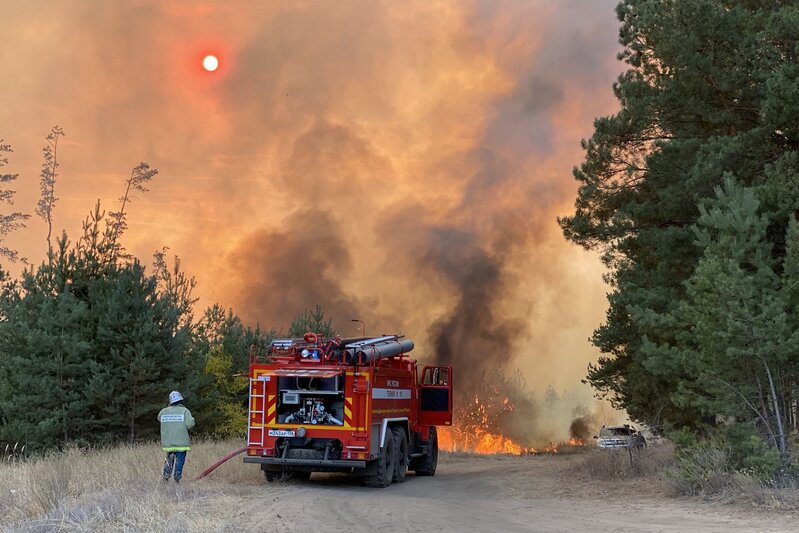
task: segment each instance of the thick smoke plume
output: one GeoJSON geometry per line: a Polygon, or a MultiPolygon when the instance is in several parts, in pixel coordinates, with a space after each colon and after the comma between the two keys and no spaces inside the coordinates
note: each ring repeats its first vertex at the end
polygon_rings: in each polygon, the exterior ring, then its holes
{"type": "MultiPolygon", "coordinates": [[[[576,187],[569,170],[580,160],[579,139],[590,135],[592,118],[614,111],[610,86],[617,72],[615,0],[418,2],[359,1],[298,3],[184,2],[87,3],[55,1],[5,3],[5,41],[16,45],[0,48],[5,77],[16,82],[0,86],[0,135],[15,146],[13,171],[21,173],[17,207],[35,204],[41,132],[56,122],[71,133],[59,150],[61,173],[56,224],[73,232],[97,196],[112,202],[130,162],[145,160],[161,171],[149,194],[130,213],[127,248],[143,258],[167,244],[196,278],[202,302],[231,306],[248,321],[285,331],[295,315],[320,303],[342,335],[355,334],[354,318],[367,322],[367,333],[402,332],[417,341],[417,358],[455,365],[455,385],[467,398],[485,373],[520,368],[533,388],[573,386],[594,356],[586,340],[606,306],[598,261],[563,240],[554,218],[569,211],[576,187]],[[218,53],[221,69],[211,76],[199,67],[203,54],[218,53]]],[[[35,223],[8,242],[29,258],[42,257],[41,227],[35,223]]]]}
{"type": "Polygon", "coordinates": [[[294,213],[286,223],[291,228],[291,232],[258,230],[244,239],[239,248],[231,257],[231,274],[249,278],[251,283],[239,295],[238,307],[246,308],[251,313],[276,323],[287,315],[291,317],[297,316],[309,308],[308,302],[323,302],[325,311],[337,317],[356,316],[357,304],[339,287],[337,277],[351,268],[351,259],[348,247],[339,237],[335,222],[326,214],[307,210],[294,213]]]}
{"type": "Polygon", "coordinates": [[[569,428],[569,433],[571,438],[586,442],[591,438],[592,432],[596,431],[596,422],[588,415],[583,415],[575,418],[572,421],[569,428]]]}

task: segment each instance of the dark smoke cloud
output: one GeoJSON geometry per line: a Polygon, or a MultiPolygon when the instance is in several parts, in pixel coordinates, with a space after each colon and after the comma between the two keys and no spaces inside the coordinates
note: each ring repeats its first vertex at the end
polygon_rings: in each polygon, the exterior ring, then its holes
{"type": "Polygon", "coordinates": [[[598,425],[591,415],[583,415],[574,418],[571,423],[569,429],[570,437],[581,441],[586,442],[590,439],[593,431],[595,431],[598,425]]]}
{"type": "MultiPolygon", "coordinates": [[[[283,191],[306,199],[309,204],[319,206],[324,212],[338,205],[347,207],[358,202],[365,208],[363,194],[365,188],[390,190],[390,178],[394,174],[389,160],[379,155],[366,139],[360,137],[345,126],[324,121],[320,121],[296,138],[288,158],[281,168],[280,177],[283,191]]],[[[351,216],[361,219],[368,215],[355,212],[351,216]]]]}
{"type": "Polygon", "coordinates": [[[440,274],[454,289],[457,301],[449,313],[431,325],[431,335],[434,340],[434,353],[438,362],[457,366],[464,384],[475,383],[483,371],[504,367],[511,361],[513,344],[527,328],[526,322],[520,318],[504,316],[496,305],[507,297],[503,267],[506,251],[505,245],[491,252],[480,247],[477,236],[472,232],[461,229],[436,227],[430,230],[427,252],[422,262],[429,269],[440,274]]]}
{"type": "Polygon", "coordinates": [[[339,328],[355,317],[373,324],[378,312],[367,305],[360,305],[361,299],[343,288],[343,284],[352,274],[353,262],[368,253],[351,244],[375,204],[362,201],[364,187],[380,187],[390,190],[389,181],[393,171],[389,161],[376,153],[370,143],[342,125],[320,120],[304,132],[298,135],[281,166],[276,180],[281,194],[288,197],[288,213],[275,212],[277,216],[288,214],[278,231],[262,229],[256,231],[230,254],[230,263],[246,271],[246,283],[239,281],[229,284],[237,288],[237,308],[243,309],[248,317],[270,327],[285,327],[288,320],[318,304],[339,328]]]}
{"type": "Polygon", "coordinates": [[[328,313],[338,317],[356,316],[357,302],[339,287],[338,277],[349,271],[351,267],[351,258],[347,245],[338,237],[339,229],[329,215],[311,210],[297,211],[286,220],[287,231],[258,230],[247,237],[232,255],[230,263],[230,274],[247,280],[247,288],[238,295],[239,306],[261,319],[264,326],[287,331],[291,319],[318,304],[328,313]]]}
{"type": "MultiPolygon", "coordinates": [[[[564,197],[564,182],[542,180],[534,162],[527,163],[533,156],[547,166],[558,137],[556,118],[564,107],[569,108],[573,90],[567,93],[566,87],[576,83],[595,82],[605,76],[604,66],[587,52],[597,42],[595,31],[575,20],[585,20],[590,11],[602,7],[578,2],[564,2],[560,8],[540,6],[539,15],[546,10],[550,23],[542,27],[532,21],[535,17],[510,19],[505,11],[482,3],[478,9],[482,18],[475,25],[477,35],[489,34],[496,51],[511,44],[516,48],[497,55],[498,63],[519,77],[515,88],[493,103],[484,135],[471,154],[478,163],[477,170],[464,184],[465,194],[449,217],[463,220],[457,229],[435,230],[428,233],[426,262],[427,267],[443,274],[456,296],[455,305],[430,328],[438,361],[458,366],[462,383],[476,383],[483,372],[512,367],[515,363],[513,355],[530,333],[541,334],[541,324],[533,324],[524,313],[509,313],[505,304],[521,288],[514,267],[519,249],[537,249],[553,207],[564,197]],[[519,39],[522,33],[536,31],[544,37],[539,41],[519,39]]],[[[536,276],[555,271],[543,260],[529,275],[536,276]]],[[[534,308],[538,305],[534,293],[521,298],[534,308]]]]}

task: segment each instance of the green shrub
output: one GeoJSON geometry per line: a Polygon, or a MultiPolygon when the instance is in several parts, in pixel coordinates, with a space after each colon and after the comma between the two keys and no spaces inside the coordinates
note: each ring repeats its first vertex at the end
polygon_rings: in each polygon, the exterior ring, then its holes
{"type": "Polygon", "coordinates": [[[677,491],[684,494],[712,494],[724,492],[734,484],[734,472],[730,466],[730,449],[719,439],[709,439],[682,446],[677,449],[676,456],[677,468],[673,474],[677,491]]]}
{"type": "Polygon", "coordinates": [[[777,473],[783,466],[782,460],[777,450],[767,445],[757,432],[756,428],[749,424],[735,424],[725,430],[725,441],[729,446],[731,467],[744,474],[752,477],[761,482],[769,482],[773,481],[777,473]]]}

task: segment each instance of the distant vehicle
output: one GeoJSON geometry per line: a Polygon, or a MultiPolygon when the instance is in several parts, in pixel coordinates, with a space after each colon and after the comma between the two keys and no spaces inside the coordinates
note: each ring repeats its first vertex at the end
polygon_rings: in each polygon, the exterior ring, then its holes
{"type": "Polygon", "coordinates": [[[620,426],[602,427],[599,432],[599,435],[594,437],[597,441],[598,448],[603,449],[617,449],[621,448],[626,449],[636,448],[638,449],[645,448],[647,444],[645,437],[636,429],[628,424],[620,426]]]}

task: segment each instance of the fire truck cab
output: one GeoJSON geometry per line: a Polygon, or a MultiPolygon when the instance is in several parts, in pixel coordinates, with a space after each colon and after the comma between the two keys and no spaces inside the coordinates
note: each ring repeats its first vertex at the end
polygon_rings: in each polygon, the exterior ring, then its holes
{"type": "Polygon", "coordinates": [[[279,339],[274,341],[266,355],[250,354],[250,380],[247,453],[244,463],[259,463],[268,481],[290,476],[308,478],[312,472],[343,472],[362,476],[368,486],[385,487],[394,482],[403,482],[408,469],[423,477],[435,475],[438,456],[437,426],[452,424],[452,368],[448,366],[420,366],[406,354],[413,349],[413,342],[397,334],[371,338],[324,338],[309,332],[302,339],[279,339]]]}

